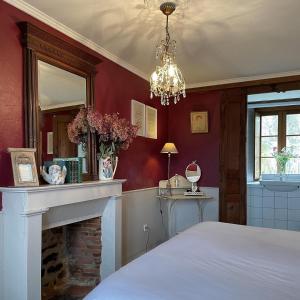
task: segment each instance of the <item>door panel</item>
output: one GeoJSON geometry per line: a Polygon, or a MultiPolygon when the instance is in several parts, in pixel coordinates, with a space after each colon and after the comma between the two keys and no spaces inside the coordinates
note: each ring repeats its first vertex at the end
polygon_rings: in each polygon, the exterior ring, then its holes
{"type": "Polygon", "coordinates": [[[62,158],[71,157],[76,157],[77,155],[77,145],[73,143],[71,143],[68,137],[67,127],[69,123],[73,120],[73,116],[71,115],[55,115],[53,118],[53,151],[54,157],[64,157],[62,158]]]}
{"type": "Polygon", "coordinates": [[[220,155],[220,220],[224,222],[242,224],[246,224],[246,108],[246,96],[240,88],[236,89],[232,89],[224,91],[221,103],[221,132],[220,155]]]}

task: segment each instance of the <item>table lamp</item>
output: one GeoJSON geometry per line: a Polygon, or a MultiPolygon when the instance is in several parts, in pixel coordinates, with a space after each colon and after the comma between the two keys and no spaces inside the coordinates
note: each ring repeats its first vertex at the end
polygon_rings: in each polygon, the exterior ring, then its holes
{"type": "Polygon", "coordinates": [[[171,154],[177,154],[178,152],[178,151],[174,143],[168,142],[166,142],[161,151],[161,153],[167,153],[168,155],[168,185],[170,188],[170,162],[171,154]]]}

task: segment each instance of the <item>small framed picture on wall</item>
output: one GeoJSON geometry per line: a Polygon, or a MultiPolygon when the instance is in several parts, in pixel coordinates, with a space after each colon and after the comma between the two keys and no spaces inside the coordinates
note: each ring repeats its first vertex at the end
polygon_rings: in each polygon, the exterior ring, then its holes
{"type": "Polygon", "coordinates": [[[146,134],[145,136],[152,139],[157,139],[157,109],[154,108],[149,106],[146,106],[146,134]]]}
{"type": "Polygon", "coordinates": [[[132,125],[136,125],[140,127],[139,128],[137,134],[139,136],[145,136],[145,104],[142,103],[135,100],[131,100],[131,121],[132,125]]]}
{"type": "Polygon", "coordinates": [[[195,112],[191,112],[191,132],[194,133],[208,133],[208,111],[199,111],[195,112]]]}
{"type": "Polygon", "coordinates": [[[10,152],[12,165],[14,181],[15,186],[39,186],[39,182],[35,159],[35,155],[36,149],[28,148],[8,148],[9,154],[10,152]]]}

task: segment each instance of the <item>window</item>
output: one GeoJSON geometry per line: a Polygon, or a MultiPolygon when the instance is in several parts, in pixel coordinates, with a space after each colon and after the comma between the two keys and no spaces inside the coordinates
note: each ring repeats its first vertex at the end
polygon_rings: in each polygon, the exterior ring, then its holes
{"type": "Polygon", "coordinates": [[[255,119],[255,149],[254,153],[255,157],[255,179],[259,179],[261,174],[272,174],[277,173],[277,164],[275,159],[272,155],[275,147],[280,150],[285,147],[290,149],[296,157],[289,160],[286,166],[286,172],[290,174],[300,174],[300,110],[283,110],[287,108],[283,108],[280,110],[265,110],[267,109],[256,110],[255,119]]]}

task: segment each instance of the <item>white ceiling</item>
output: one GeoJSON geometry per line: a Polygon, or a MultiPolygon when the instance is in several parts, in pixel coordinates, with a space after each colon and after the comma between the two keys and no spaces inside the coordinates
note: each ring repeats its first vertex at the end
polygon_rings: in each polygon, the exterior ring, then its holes
{"type": "MultiPolygon", "coordinates": [[[[300,0],[295,0],[189,0],[189,7],[184,11],[178,9],[170,18],[170,25],[171,37],[177,40],[177,61],[189,86],[199,86],[261,78],[265,76],[275,76],[284,75],[278,73],[295,74],[300,74],[300,20],[299,16],[300,8],[300,0]]],[[[143,0],[42,0],[26,0],[27,4],[19,0],[5,0],[63,31],[88,45],[103,54],[143,77],[148,78],[154,69],[156,63],[155,56],[155,46],[164,36],[165,18],[159,10],[150,10],[145,7],[143,0]]]]}

